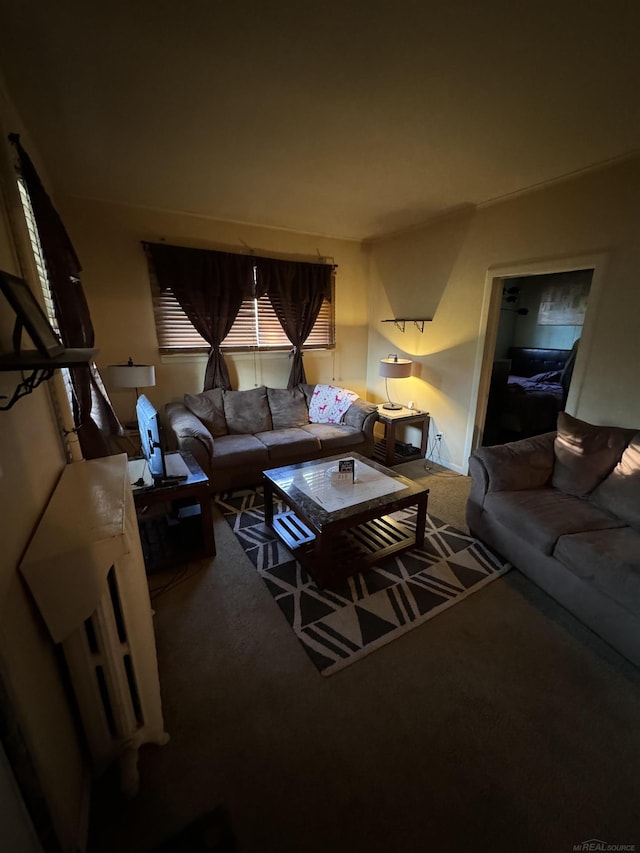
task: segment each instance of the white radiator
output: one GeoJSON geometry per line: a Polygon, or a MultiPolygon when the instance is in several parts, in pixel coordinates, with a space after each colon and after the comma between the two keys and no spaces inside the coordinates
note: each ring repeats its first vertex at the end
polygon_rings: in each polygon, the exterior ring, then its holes
{"type": "Polygon", "coordinates": [[[123,793],[134,797],[139,785],[137,763],[139,746],[149,742],[164,744],[168,739],[163,723],[152,614],[134,505],[128,478],[127,459],[124,455],[74,463],[66,467],[20,567],[28,582],[54,641],[62,643],[95,774],[101,773],[114,759],[120,762],[123,793]]]}

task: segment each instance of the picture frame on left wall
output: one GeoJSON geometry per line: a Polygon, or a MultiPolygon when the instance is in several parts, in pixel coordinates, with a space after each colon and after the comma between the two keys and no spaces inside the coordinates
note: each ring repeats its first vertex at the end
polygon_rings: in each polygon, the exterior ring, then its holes
{"type": "MultiPolygon", "coordinates": [[[[38,301],[25,280],[4,271],[0,271],[0,289],[8,302],[15,312],[18,321],[28,334],[39,353],[44,357],[54,358],[65,350],[38,301]]],[[[20,338],[14,334],[14,349],[22,349],[19,345],[20,338]]]]}

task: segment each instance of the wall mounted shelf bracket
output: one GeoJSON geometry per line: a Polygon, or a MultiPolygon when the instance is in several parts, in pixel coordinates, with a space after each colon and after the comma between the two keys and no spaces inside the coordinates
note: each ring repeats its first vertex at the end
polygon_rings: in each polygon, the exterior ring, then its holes
{"type": "MultiPolygon", "coordinates": [[[[5,411],[11,409],[16,402],[23,397],[28,395],[43,382],[52,378],[54,371],[53,369],[35,369],[18,384],[13,394],[8,403],[0,405],[0,410],[5,411]]],[[[0,395],[0,400],[4,400],[8,399],[7,395],[0,395]]]]}
{"type": "Polygon", "coordinates": [[[422,333],[424,332],[424,324],[427,322],[431,322],[431,318],[418,319],[408,318],[393,318],[380,321],[386,323],[393,323],[401,332],[405,332],[406,323],[413,323],[418,330],[422,333]]]}
{"type": "MultiPolygon", "coordinates": [[[[5,411],[9,409],[21,398],[31,393],[43,382],[52,379],[55,369],[83,366],[87,367],[97,353],[98,349],[67,349],[53,357],[44,356],[36,350],[24,351],[20,353],[0,355],[0,372],[10,372],[23,371],[28,373],[17,386],[9,402],[0,404],[0,411],[5,411]]],[[[0,400],[8,400],[8,395],[0,395],[0,400]]]]}
{"type": "MultiPolygon", "coordinates": [[[[16,316],[12,335],[13,353],[0,354],[0,372],[23,372],[23,377],[8,403],[0,405],[0,410],[8,410],[21,398],[30,394],[43,382],[52,378],[56,368],[88,366],[99,350],[91,348],[75,348],[65,349],[46,315],[25,280],[7,272],[0,270],[0,291],[16,316]],[[21,338],[24,329],[38,349],[32,350],[21,350],[21,338]]],[[[7,395],[0,395],[0,400],[8,399],[7,395]]]]}

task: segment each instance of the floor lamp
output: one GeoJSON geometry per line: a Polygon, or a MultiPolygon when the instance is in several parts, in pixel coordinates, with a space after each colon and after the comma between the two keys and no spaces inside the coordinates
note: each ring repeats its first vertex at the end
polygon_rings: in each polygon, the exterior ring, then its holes
{"type": "Polygon", "coordinates": [[[390,354],[388,358],[382,358],[380,364],[379,375],[385,378],[385,389],[388,402],[383,404],[383,409],[396,411],[401,410],[403,406],[391,401],[388,390],[388,378],[398,379],[411,377],[412,361],[408,359],[399,359],[397,354],[390,354]]]}
{"type": "MultiPolygon", "coordinates": [[[[126,364],[109,365],[108,372],[110,383],[117,388],[128,388],[135,389],[135,396],[136,402],[139,395],[139,388],[150,387],[155,386],[155,368],[153,365],[139,364],[134,364],[133,360],[130,356],[126,364]]],[[[135,418],[132,423],[125,423],[125,427],[130,428],[136,428],[135,418]]]]}

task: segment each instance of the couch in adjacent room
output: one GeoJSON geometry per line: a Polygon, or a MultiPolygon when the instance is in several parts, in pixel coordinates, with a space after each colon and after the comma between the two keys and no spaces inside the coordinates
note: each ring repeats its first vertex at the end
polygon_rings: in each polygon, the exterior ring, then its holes
{"type": "Polygon", "coordinates": [[[640,665],[640,430],[588,424],[563,412],[559,414],[557,431],[503,445],[479,448],[470,458],[471,491],[466,511],[469,531],[493,548],[636,665],[640,665]]]}
{"type": "Polygon", "coordinates": [[[274,389],[263,386],[241,391],[226,391],[214,389],[197,394],[185,394],[183,402],[169,402],[165,408],[166,419],[177,449],[190,451],[209,477],[213,493],[260,484],[263,470],[343,453],[347,455],[354,452],[370,457],[374,447],[373,429],[377,418],[377,406],[338,386],[303,384],[291,389],[274,389]]]}

